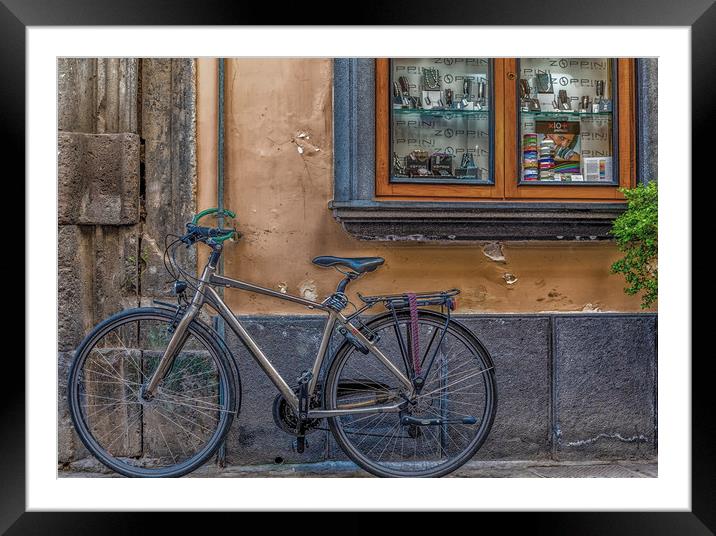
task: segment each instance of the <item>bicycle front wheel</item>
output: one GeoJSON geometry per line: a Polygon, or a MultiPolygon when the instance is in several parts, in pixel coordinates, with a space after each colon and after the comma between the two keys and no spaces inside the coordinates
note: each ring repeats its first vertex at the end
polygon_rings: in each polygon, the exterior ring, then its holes
{"type": "Polygon", "coordinates": [[[129,477],[172,477],[181,476],[195,470],[214,454],[228,430],[236,410],[235,380],[222,348],[207,329],[197,322],[190,324],[185,341],[167,374],[160,383],[155,396],[150,401],[141,397],[141,390],[156,369],[173,332],[174,312],[159,308],[140,308],[121,312],[98,325],[79,346],[69,376],[68,394],[72,419],[80,438],[91,453],[110,469],[129,477]]]}
{"type": "MultiPolygon", "coordinates": [[[[484,442],[490,430],[496,410],[496,384],[492,362],[487,352],[474,335],[459,323],[452,321],[446,324],[446,316],[421,309],[418,318],[418,339],[419,368],[424,371],[432,361],[422,391],[399,413],[364,413],[329,418],[332,433],[346,454],[356,463],[372,474],[383,477],[439,477],[452,472],[471,458],[484,442]]],[[[337,353],[326,377],[325,402],[327,409],[341,409],[394,404],[406,400],[407,390],[391,372],[373,354],[365,355],[350,344],[345,344],[337,353]]],[[[387,358],[410,379],[416,377],[409,347],[411,325],[409,312],[397,313],[397,323],[390,312],[368,323],[377,346],[387,358]]]]}

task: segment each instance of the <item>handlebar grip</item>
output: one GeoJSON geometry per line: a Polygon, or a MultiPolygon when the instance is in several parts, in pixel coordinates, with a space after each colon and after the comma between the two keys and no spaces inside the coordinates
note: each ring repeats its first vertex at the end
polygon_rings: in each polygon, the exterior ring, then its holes
{"type": "Polygon", "coordinates": [[[205,209],[194,216],[192,220],[192,224],[197,224],[200,219],[204,217],[212,214],[221,212],[226,214],[232,218],[236,218],[236,214],[232,211],[227,209],[224,209],[221,211],[217,208],[213,208],[205,209]]]}
{"type": "MultiPolygon", "coordinates": [[[[218,244],[235,237],[240,237],[240,234],[235,229],[227,228],[221,228],[205,227],[199,226],[193,223],[186,223],[187,233],[186,237],[195,237],[202,241],[201,237],[208,239],[207,244],[218,244]]],[[[184,240],[189,246],[194,241],[188,242],[184,240]]]]}
{"type": "Polygon", "coordinates": [[[211,228],[209,232],[210,236],[213,237],[217,237],[225,235],[234,233],[235,231],[234,229],[224,228],[211,228]]]}

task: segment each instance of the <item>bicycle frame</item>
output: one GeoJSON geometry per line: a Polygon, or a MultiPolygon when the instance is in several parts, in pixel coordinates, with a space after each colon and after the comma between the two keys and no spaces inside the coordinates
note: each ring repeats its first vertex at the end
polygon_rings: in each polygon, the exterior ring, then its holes
{"type": "MultiPolygon", "coordinates": [[[[150,396],[154,393],[159,383],[171,367],[176,353],[186,340],[188,327],[206,303],[214,308],[232,330],[244,343],[257,363],[283,396],[294,411],[299,412],[299,399],[290,386],[280,374],[213,287],[217,286],[248,291],[303,305],[311,309],[322,311],[328,315],[318,352],[311,369],[312,376],[308,384],[308,394],[309,398],[315,393],[321,367],[325,360],[331,336],[336,324],[342,325],[364,345],[406,388],[410,397],[414,391],[414,385],[371,341],[349,322],[358,313],[370,307],[370,305],[364,307],[349,317],[321,303],[276,291],[246,282],[215,274],[215,264],[210,261],[205,267],[194,295],[185,313],[177,325],[157,368],[147,384],[144,392],[150,396]]],[[[308,418],[320,418],[354,414],[400,412],[405,402],[331,410],[321,409],[309,409],[308,418]]]]}

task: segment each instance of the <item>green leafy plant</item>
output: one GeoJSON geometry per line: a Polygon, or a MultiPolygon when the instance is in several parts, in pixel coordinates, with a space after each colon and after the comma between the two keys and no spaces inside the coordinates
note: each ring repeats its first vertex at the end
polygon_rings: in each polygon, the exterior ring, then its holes
{"type": "Polygon", "coordinates": [[[657,300],[658,294],[658,199],[656,182],[651,182],[633,189],[621,189],[627,200],[627,210],[614,221],[611,234],[615,236],[620,251],[624,252],[624,257],[611,265],[611,272],[623,274],[628,285],[625,289],[626,294],[633,295],[642,292],[641,308],[648,308],[657,300]]]}

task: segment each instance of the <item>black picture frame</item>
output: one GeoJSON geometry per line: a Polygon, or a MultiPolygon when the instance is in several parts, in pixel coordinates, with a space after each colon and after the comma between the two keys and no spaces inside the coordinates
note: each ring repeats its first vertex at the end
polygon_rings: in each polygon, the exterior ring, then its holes
{"type": "MultiPolygon", "coordinates": [[[[523,2],[484,2],[477,10],[472,2],[461,0],[450,3],[450,10],[432,10],[427,3],[400,0],[385,4],[379,9],[350,9],[350,20],[338,17],[328,24],[495,25],[575,25],[575,21],[589,26],[687,26],[691,28],[692,46],[692,175],[701,172],[706,182],[713,180],[705,170],[707,159],[696,156],[712,154],[706,145],[713,115],[716,78],[716,7],[711,0],[693,0],[687,3],[668,0],[604,0],[591,4],[571,4],[563,11],[555,1],[523,2]]],[[[25,172],[23,155],[25,148],[25,31],[27,26],[140,25],[171,25],[318,24],[316,13],[336,13],[336,3],[312,2],[310,9],[279,10],[271,3],[252,3],[206,0],[202,2],[131,0],[0,0],[0,65],[4,80],[0,85],[5,155],[12,155],[22,177],[25,172]]],[[[525,523],[532,533],[588,534],[713,534],[716,530],[716,451],[711,440],[716,434],[709,352],[696,354],[692,364],[692,507],[690,512],[614,512],[495,514],[484,517],[508,527],[516,522],[525,523]]],[[[16,381],[6,381],[0,391],[2,425],[0,467],[0,531],[9,534],[44,534],[129,533],[147,528],[145,516],[128,513],[51,513],[25,512],[25,364],[13,356],[4,361],[5,377],[16,381]]],[[[185,523],[184,516],[165,516],[164,533],[178,523],[185,523]]],[[[687,333],[684,337],[684,355],[675,358],[687,359],[690,347],[687,333]]],[[[694,314],[694,334],[703,322],[694,314]]],[[[703,232],[694,226],[694,233],[703,232]]]]}

